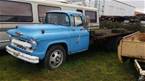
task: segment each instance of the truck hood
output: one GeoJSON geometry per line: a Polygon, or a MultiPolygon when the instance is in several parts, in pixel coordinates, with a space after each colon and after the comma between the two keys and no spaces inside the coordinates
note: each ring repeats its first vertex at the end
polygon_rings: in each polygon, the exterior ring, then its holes
{"type": "Polygon", "coordinates": [[[50,33],[54,33],[59,32],[66,31],[67,27],[58,25],[44,24],[37,24],[33,25],[21,25],[17,26],[17,28],[16,29],[12,29],[8,31],[8,35],[9,34],[13,36],[19,36],[30,39],[31,38],[36,38],[43,35],[50,33]]]}

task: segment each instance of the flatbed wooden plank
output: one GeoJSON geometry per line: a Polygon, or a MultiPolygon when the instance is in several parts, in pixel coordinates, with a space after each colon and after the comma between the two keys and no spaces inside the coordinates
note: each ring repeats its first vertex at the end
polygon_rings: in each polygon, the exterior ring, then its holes
{"type": "Polygon", "coordinates": [[[114,33],[114,31],[113,33],[111,29],[99,29],[101,30],[96,30],[94,35],[93,36],[93,37],[95,40],[100,39],[108,38],[122,35],[127,35],[133,33],[130,31],[126,31],[122,33],[123,32],[114,33]]]}

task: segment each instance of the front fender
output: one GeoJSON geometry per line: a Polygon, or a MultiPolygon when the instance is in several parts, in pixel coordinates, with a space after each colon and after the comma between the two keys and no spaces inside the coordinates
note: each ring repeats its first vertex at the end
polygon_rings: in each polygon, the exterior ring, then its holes
{"type": "Polygon", "coordinates": [[[62,40],[57,40],[59,41],[54,41],[50,42],[46,41],[48,42],[44,41],[41,41],[43,42],[39,43],[38,47],[34,53],[34,54],[40,58],[40,60],[43,60],[44,59],[48,49],[51,45],[56,44],[63,43],[67,45],[68,49],[67,49],[69,53],[70,50],[69,49],[70,47],[68,41],[62,40]]]}

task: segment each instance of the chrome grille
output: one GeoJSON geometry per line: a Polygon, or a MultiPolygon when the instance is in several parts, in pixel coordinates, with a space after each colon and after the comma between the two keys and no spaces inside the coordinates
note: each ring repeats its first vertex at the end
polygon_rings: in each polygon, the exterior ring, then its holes
{"type": "Polygon", "coordinates": [[[32,46],[30,43],[14,38],[12,38],[11,41],[11,45],[23,50],[30,52],[33,52],[32,48],[31,50],[32,46]]]}

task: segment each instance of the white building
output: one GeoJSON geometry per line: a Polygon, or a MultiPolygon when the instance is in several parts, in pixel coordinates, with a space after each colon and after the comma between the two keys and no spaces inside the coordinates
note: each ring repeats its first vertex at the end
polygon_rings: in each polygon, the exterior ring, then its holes
{"type": "Polygon", "coordinates": [[[126,3],[116,0],[68,0],[74,3],[75,4],[83,5],[91,7],[96,7],[99,11],[99,15],[102,16],[134,16],[135,11],[135,7],[126,3]]]}

